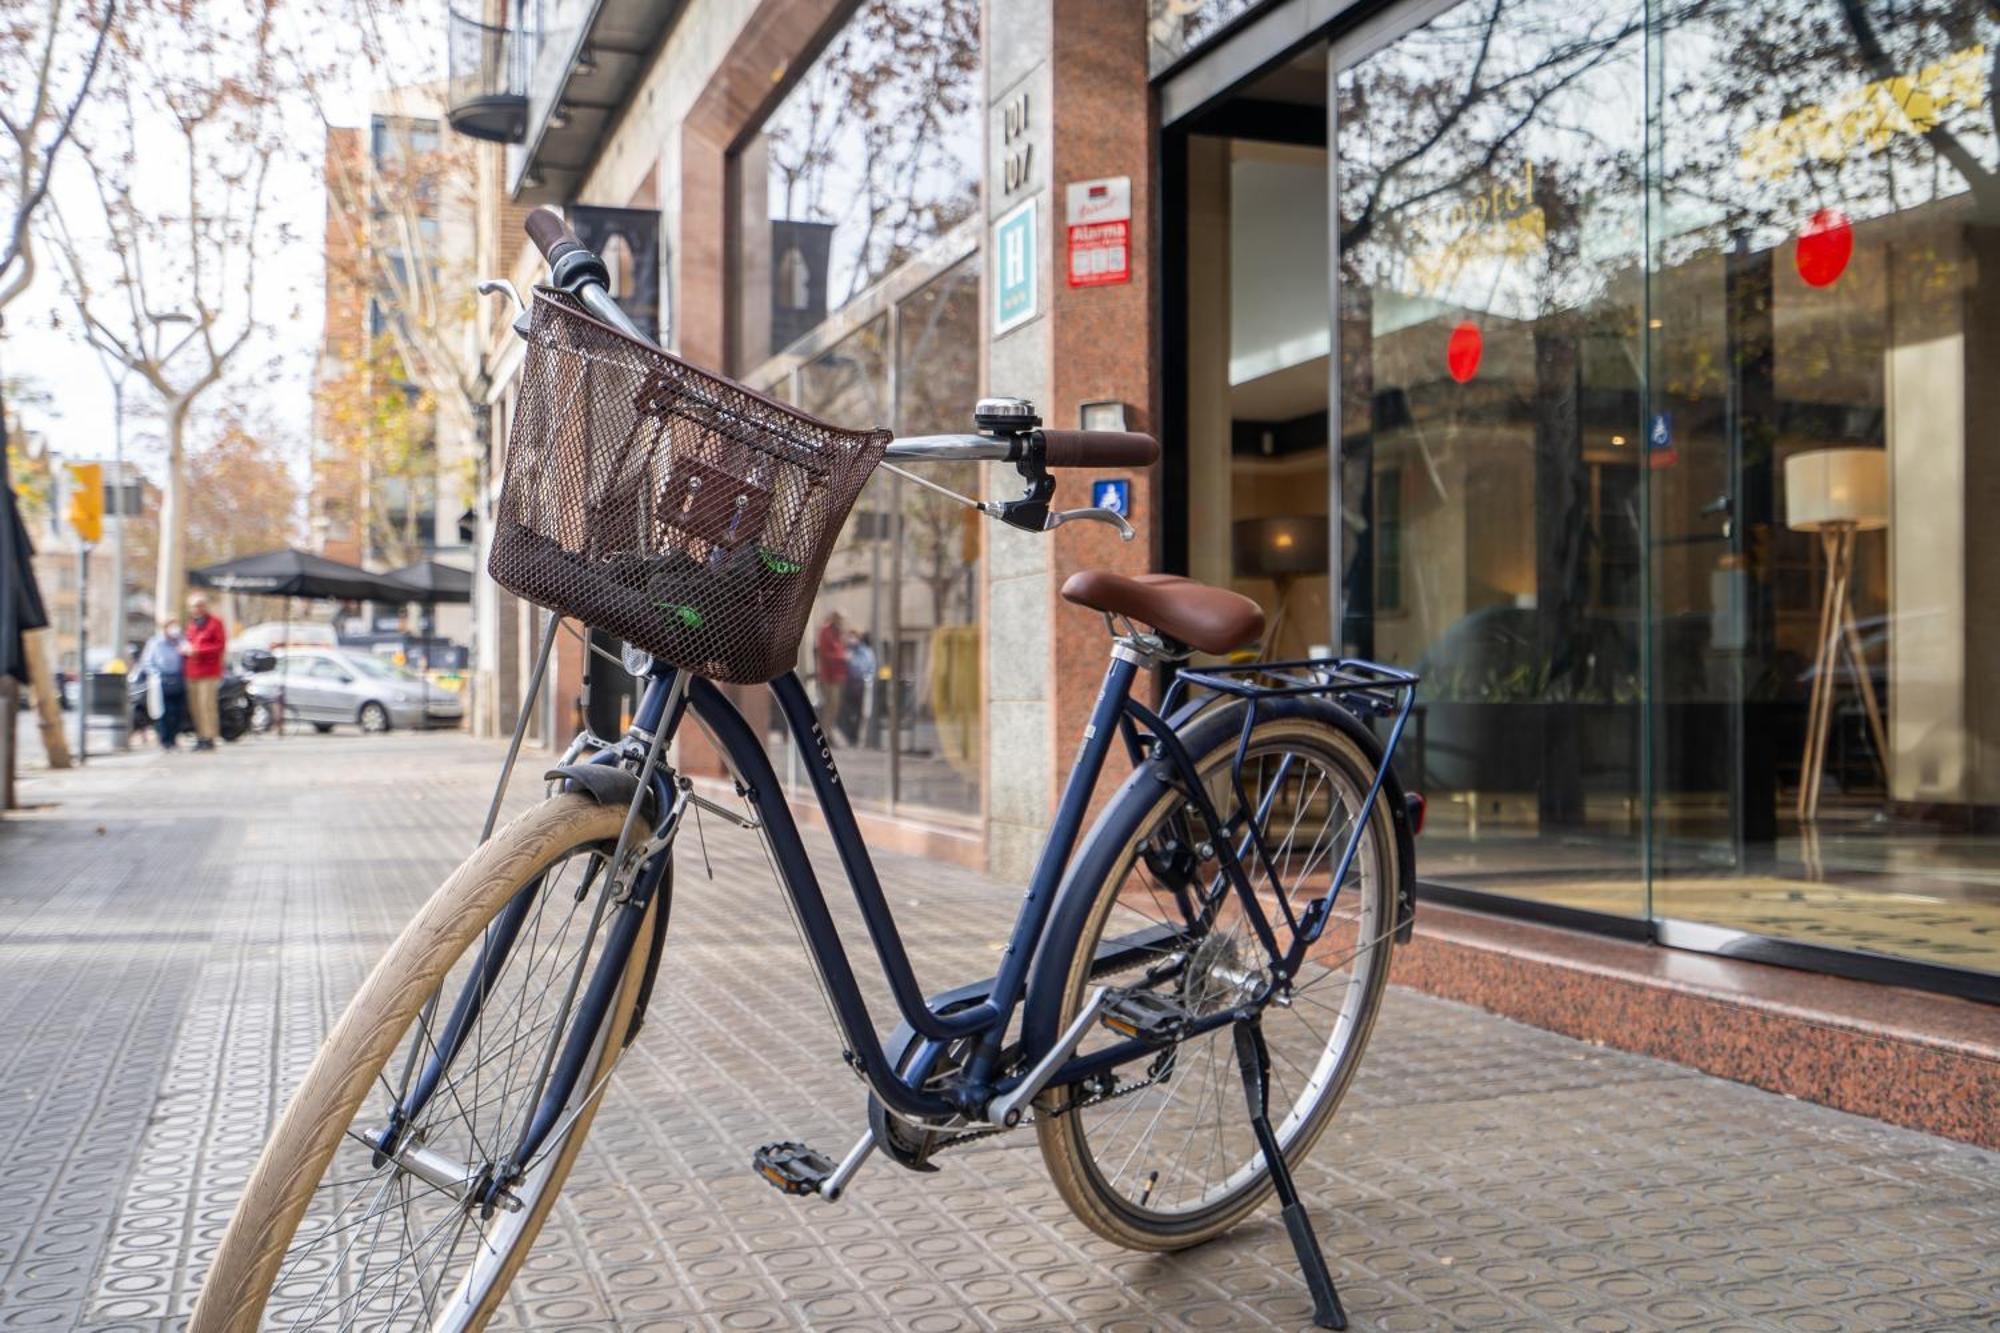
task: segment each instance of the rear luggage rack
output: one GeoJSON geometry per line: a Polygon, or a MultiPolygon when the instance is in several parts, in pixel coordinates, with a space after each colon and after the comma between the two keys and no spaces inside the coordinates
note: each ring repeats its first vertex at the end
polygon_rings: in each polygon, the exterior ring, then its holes
{"type": "MultiPolygon", "coordinates": [[[[1231,785],[1250,828],[1252,845],[1261,853],[1266,844],[1258,808],[1243,783],[1243,767],[1262,704],[1273,700],[1310,696],[1330,698],[1365,724],[1371,716],[1390,720],[1380,759],[1359,810],[1372,811],[1376,805],[1416,698],[1417,674],[1359,658],[1330,657],[1271,663],[1228,664],[1180,670],[1167,689],[1160,712],[1174,718],[1196,687],[1245,701],[1242,722],[1231,766],[1231,785]]],[[[1294,933],[1286,970],[1294,969],[1322,932],[1363,839],[1357,836],[1348,839],[1325,896],[1314,900],[1293,920],[1289,903],[1280,895],[1278,903],[1294,933]]],[[[1407,818],[1407,810],[1391,813],[1392,818],[1407,818]]]]}

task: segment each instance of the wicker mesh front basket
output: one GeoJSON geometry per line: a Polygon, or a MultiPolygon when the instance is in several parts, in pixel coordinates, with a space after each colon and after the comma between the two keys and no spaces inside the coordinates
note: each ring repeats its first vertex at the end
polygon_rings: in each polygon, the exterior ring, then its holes
{"type": "Polygon", "coordinates": [[[496,582],[520,596],[623,638],[670,664],[722,682],[762,683],[792,668],[827,559],[846,517],[890,439],[889,432],[841,430],[625,336],[593,318],[564,293],[538,289],[488,567],[496,582]]]}

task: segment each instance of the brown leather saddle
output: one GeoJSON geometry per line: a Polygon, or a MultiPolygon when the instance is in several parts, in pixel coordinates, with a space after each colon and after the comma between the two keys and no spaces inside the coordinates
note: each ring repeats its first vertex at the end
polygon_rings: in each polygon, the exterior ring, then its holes
{"type": "Polygon", "coordinates": [[[1249,646],[1264,632],[1265,614],[1255,601],[1231,591],[1172,574],[1123,575],[1100,570],[1083,570],[1068,577],[1060,591],[1065,601],[1147,625],[1173,640],[1206,654],[1219,655],[1249,646]]]}

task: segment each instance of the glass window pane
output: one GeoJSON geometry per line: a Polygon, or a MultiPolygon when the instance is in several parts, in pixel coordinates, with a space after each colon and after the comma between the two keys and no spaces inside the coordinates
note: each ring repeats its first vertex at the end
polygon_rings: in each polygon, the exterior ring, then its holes
{"type": "MultiPolygon", "coordinates": [[[[978,815],[982,765],[981,634],[978,616],[983,520],[977,513],[932,491],[897,479],[898,618],[889,662],[895,695],[875,715],[894,722],[898,803],[978,815]]],[[[897,426],[902,434],[966,430],[978,392],[979,270],[977,257],[967,260],[902,302],[898,314],[897,426]]],[[[978,465],[924,466],[923,474],[966,495],[979,493],[978,465]]]]}
{"type": "Polygon", "coordinates": [[[1997,29],[1991,8],[1965,0],[1890,5],[1879,0],[1759,0],[1674,13],[1659,34],[1663,69],[1651,362],[1657,390],[1652,480],[1656,820],[1656,915],[1834,947],[2000,972],[2000,855],[1989,836],[2000,797],[2000,711],[1992,708],[2000,634],[2000,536],[1990,518],[2000,467],[1990,434],[2000,403],[1991,369],[2000,350],[2000,184],[1990,76],[1997,29]]]}
{"type": "Polygon", "coordinates": [[[1439,881],[1605,912],[1640,915],[1645,907],[1641,859],[1641,336],[1643,7],[1634,0],[1505,0],[1453,9],[1342,72],[1337,83],[1342,501],[1342,639],[1359,654],[1416,667],[1426,679],[1404,766],[1431,801],[1424,874],[1439,881]]]}
{"type": "MultiPolygon", "coordinates": [[[[857,803],[886,804],[891,793],[887,750],[867,743],[881,728],[882,692],[878,687],[880,647],[894,611],[888,604],[893,589],[895,477],[879,470],[870,480],[853,509],[829,559],[801,652],[801,673],[813,695],[827,737],[836,750],[844,785],[857,803]]],[[[835,423],[874,423],[889,420],[888,320],[878,316],[799,369],[796,380],[800,408],[835,423]]]]}
{"type": "Polygon", "coordinates": [[[979,0],[865,0],[733,162],[737,209],[737,368],[747,370],[787,347],[934,239],[976,212],[981,148],[979,0]]]}

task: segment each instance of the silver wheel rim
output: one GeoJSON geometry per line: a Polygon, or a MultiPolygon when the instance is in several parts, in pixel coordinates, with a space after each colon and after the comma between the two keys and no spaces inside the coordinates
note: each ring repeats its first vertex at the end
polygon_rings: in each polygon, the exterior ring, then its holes
{"type": "MultiPolygon", "coordinates": [[[[1265,1173],[1249,1122],[1230,1026],[1225,1026],[1179,1045],[1164,1078],[1112,1099],[1072,1110],[1081,1154],[1105,1197],[1146,1225],[1184,1226],[1231,1204],[1265,1173]]],[[[1295,979],[1290,1000],[1266,1007],[1263,1024],[1271,1065],[1270,1111],[1281,1147],[1289,1153],[1303,1131],[1323,1124],[1359,1059],[1358,1033],[1373,995],[1391,923],[1382,907],[1376,823],[1359,826],[1366,839],[1343,883],[1325,932],[1295,979]]],[[[1364,791],[1324,758],[1278,738],[1251,748],[1244,767],[1253,802],[1279,777],[1276,769],[1289,749],[1293,766],[1281,778],[1299,794],[1273,800],[1273,858],[1298,910],[1329,887],[1364,791]],[[1301,812],[1295,821],[1276,814],[1286,806],[1301,812]]],[[[1183,983],[1163,987],[1190,1009],[1211,1014],[1238,1002],[1257,984],[1247,963],[1262,963],[1263,951],[1233,903],[1210,940],[1187,953],[1183,983]]],[[[1134,858],[1098,938],[1111,939],[1165,919],[1171,899],[1143,858],[1134,858]],[[1152,881],[1136,894],[1134,880],[1152,881]]],[[[1234,808],[1225,761],[1221,772],[1207,775],[1218,810],[1234,808]]],[[[1124,1087],[1144,1080],[1156,1071],[1142,1062],[1121,1070],[1124,1087]]],[[[1281,946],[1291,938],[1279,914],[1267,906],[1281,946]]],[[[1118,1039],[1106,1031],[1086,1041],[1085,1053],[1118,1039]]],[[[1107,980],[1130,986],[1144,973],[1136,968],[1107,980]]],[[[1168,810],[1145,832],[1150,840],[1176,812],[1168,810]]],[[[1252,881],[1269,890],[1264,876],[1252,871],[1252,881]]],[[[1203,871],[1217,874],[1217,862],[1209,860],[1203,871]]]]}
{"type": "MultiPolygon", "coordinates": [[[[549,1170],[570,1143],[580,1111],[603,1097],[612,1067],[580,1080],[553,1131],[534,1154],[525,1177],[510,1191],[520,1208],[483,1214],[392,1161],[375,1167],[371,1142],[437,1042],[492,925],[452,965],[444,982],[398,1042],[317,1184],[265,1304],[264,1327],[281,1329],[468,1328],[528,1232],[552,1182],[549,1170]]],[[[576,848],[531,886],[537,895],[480,1019],[416,1123],[422,1145],[473,1174],[508,1152],[535,1104],[534,1086],[548,1043],[564,1036],[570,979],[587,981],[600,953],[610,913],[602,912],[605,848],[576,848]],[[575,891],[592,863],[601,868],[581,902],[575,891]]],[[[585,1071],[599,1069],[603,1033],[585,1071]]]]}

